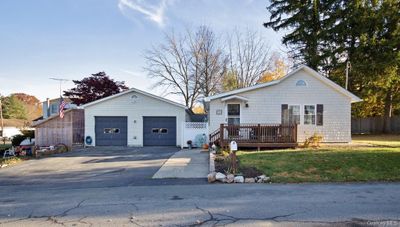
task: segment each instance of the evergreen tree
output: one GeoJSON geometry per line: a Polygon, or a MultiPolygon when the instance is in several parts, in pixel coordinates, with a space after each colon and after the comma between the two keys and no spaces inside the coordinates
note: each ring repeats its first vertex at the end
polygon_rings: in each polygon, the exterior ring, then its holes
{"type": "Polygon", "coordinates": [[[323,10],[323,4],[320,4],[320,0],[309,0],[305,1],[291,0],[272,0],[271,5],[267,8],[271,14],[270,17],[270,21],[264,24],[265,27],[274,29],[276,31],[290,28],[291,32],[283,36],[282,43],[290,47],[291,49],[291,57],[295,58],[295,63],[300,64],[304,63],[313,68],[316,69],[321,65],[321,51],[322,45],[321,41],[323,36],[321,10],[323,10]]]}
{"type": "Polygon", "coordinates": [[[394,113],[399,112],[400,88],[400,52],[400,0],[356,0],[352,1],[336,0],[319,1],[315,0],[304,1],[280,0],[273,0],[268,9],[271,13],[270,21],[264,24],[267,27],[271,27],[276,31],[286,29],[291,31],[283,37],[283,43],[289,46],[294,53],[294,58],[303,62],[315,69],[319,70],[344,87],[345,81],[345,70],[347,63],[351,62],[351,69],[349,75],[349,90],[364,99],[364,102],[357,104],[353,112],[357,116],[382,116],[389,117],[394,113]]]}

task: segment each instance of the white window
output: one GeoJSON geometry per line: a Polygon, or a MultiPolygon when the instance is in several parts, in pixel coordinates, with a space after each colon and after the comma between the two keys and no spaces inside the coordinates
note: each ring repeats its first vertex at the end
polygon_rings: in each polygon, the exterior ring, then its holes
{"type": "Polygon", "coordinates": [[[58,106],[59,108],[58,104],[54,103],[50,105],[50,114],[54,114],[58,113],[58,106]]]}
{"type": "Polygon", "coordinates": [[[228,125],[239,125],[240,123],[240,104],[228,104],[227,107],[227,113],[228,121],[228,125]]]}
{"type": "Polygon", "coordinates": [[[104,134],[118,134],[120,133],[120,129],[118,128],[104,128],[104,134]]]}
{"type": "Polygon", "coordinates": [[[315,114],[316,108],[315,110],[315,105],[305,105],[304,108],[304,124],[307,125],[315,125],[315,120],[316,112],[315,114]]]}
{"type": "Polygon", "coordinates": [[[289,105],[289,123],[292,124],[300,124],[300,105],[289,105]]]}

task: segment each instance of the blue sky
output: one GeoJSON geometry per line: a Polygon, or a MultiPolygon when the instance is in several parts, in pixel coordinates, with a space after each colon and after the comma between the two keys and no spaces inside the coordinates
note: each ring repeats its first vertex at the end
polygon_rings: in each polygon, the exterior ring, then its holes
{"type": "MultiPolygon", "coordinates": [[[[154,90],[151,85],[155,82],[147,78],[146,74],[143,70],[144,63],[143,54],[146,49],[163,41],[164,32],[181,32],[187,27],[195,27],[201,25],[209,25],[219,36],[235,29],[248,29],[258,31],[267,39],[274,50],[283,51],[284,47],[280,44],[281,34],[275,32],[262,26],[269,16],[266,7],[269,1],[263,0],[55,0],[29,0],[25,1],[1,0],[0,5],[0,94],[6,95],[16,92],[22,92],[34,95],[43,101],[47,97],[53,98],[59,96],[58,83],[48,78],[57,77],[69,79],[80,79],[93,73],[104,71],[116,80],[124,80],[129,87],[134,87],[160,95],[162,90],[154,90]]],[[[63,90],[73,86],[72,82],[65,82],[63,90]]]]}

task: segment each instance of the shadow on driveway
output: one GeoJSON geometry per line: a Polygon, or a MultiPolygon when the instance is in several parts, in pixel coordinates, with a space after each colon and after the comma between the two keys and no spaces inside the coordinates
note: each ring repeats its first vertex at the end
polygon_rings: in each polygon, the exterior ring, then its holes
{"type": "Polygon", "coordinates": [[[169,157],[179,150],[177,147],[143,147],[139,148],[133,147],[97,147],[93,148],[79,149],[67,153],[55,155],[45,158],[27,161],[22,164],[0,170],[0,187],[29,185],[29,187],[70,189],[79,188],[135,186],[162,185],[189,184],[202,184],[207,182],[203,179],[162,179],[156,180],[151,178],[169,157]]]}

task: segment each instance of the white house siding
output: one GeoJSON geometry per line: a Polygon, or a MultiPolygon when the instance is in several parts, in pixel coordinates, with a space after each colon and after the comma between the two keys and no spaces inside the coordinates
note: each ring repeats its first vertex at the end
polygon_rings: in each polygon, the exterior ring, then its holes
{"type": "Polygon", "coordinates": [[[161,116],[176,117],[177,142],[177,146],[181,146],[182,130],[182,123],[185,122],[186,116],[185,109],[169,103],[132,91],[126,94],[89,106],[85,107],[85,136],[91,136],[93,140],[93,145],[95,145],[95,116],[128,116],[128,146],[143,146],[143,116],[161,116]],[[130,97],[134,94],[138,97],[135,103],[133,103],[130,97]]]}
{"type": "Polygon", "coordinates": [[[210,101],[210,133],[217,129],[221,123],[227,123],[226,103],[241,103],[241,123],[281,123],[281,104],[300,105],[300,124],[298,128],[298,141],[301,142],[315,133],[323,134],[323,142],[351,142],[351,99],[302,70],[300,71],[284,80],[278,84],[237,94],[237,95],[247,98],[249,107],[245,107],[245,102],[237,100],[231,100],[223,103],[220,98],[210,101]],[[304,105],[324,104],[323,121],[323,126],[309,125],[304,125],[304,105]],[[296,86],[296,82],[301,79],[307,82],[307,86],[303,87],[296,86]],[[215,115],[218,109],[222,110],[222,115],[215,115]]]}

